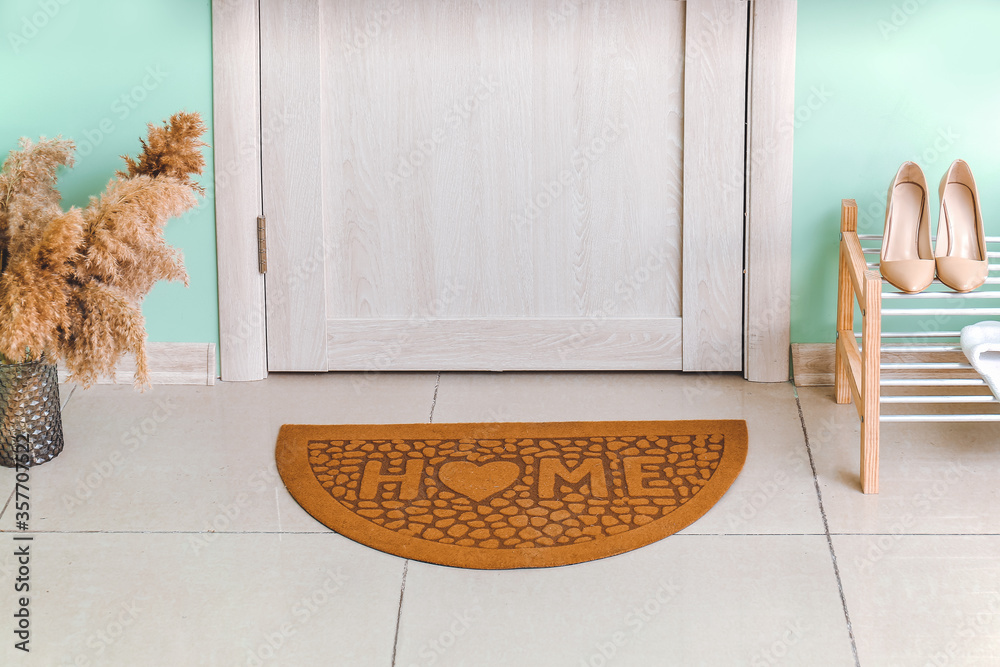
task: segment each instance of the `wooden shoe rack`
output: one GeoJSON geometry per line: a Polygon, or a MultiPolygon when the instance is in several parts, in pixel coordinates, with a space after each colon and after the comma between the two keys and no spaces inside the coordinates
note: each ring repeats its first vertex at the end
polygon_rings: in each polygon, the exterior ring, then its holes
{"type": "Polygon", "coordinates": [[[1000,404],[965,358],[960,345],[960,321],[966,324],[989,319],[1000,319],[1000,237],[987,237],[990,276],[981,288],[965,294],[952,292],[938,281],[920,294],[903,294],[882,279],[878,263],[882,236],[857,234],[857,205],[853,199],[842,199],[835,381],[837,403],[854,403],[861,421],[861,453],[860,474],[863,493],[878,493],[879,439],[881,424],[896,422],[1000,422],[1000,404]],[[855,302],[860,309],[860,331],[855,331],[855,302]]]}

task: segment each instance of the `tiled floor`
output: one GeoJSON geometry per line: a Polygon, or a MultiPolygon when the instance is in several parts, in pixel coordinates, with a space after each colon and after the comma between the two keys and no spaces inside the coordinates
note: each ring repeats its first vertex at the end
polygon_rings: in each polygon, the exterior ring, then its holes
{"type": "MultiPolygon", "coordinates": [[[[428,374],[275,375],[259,383],[222,383],[212,387],[161,387],[141,395],[127,387],[103,386],[87,391],[64,386],[66,449],[57,459],[31,472],[31,653],[14,649],[15,577],[12,505],[0,520],[0,665],[247,666],[260,665],[601,667],[606,666],[887,666],[1000,665],[1000,456],[995,425],[895,425],[883,427],[881,494],[865,497],[858,489],[856,412],[833,402],[832,389],[746,383],[735,375],[653,374],[428,374]],[[667,419],[739,417],[748,421],[751,448],[743,472],[723,499],[704,517],[675,536],[621,556],[562,568],[510,571],[461,570],[407,561],[366,548],[331,532],[300,509],[277,478],[272,451],[281,423],[321,423],[667,419]]],[[[15,484],[12,470],[0,470],[1,504],[15,484]]]]}

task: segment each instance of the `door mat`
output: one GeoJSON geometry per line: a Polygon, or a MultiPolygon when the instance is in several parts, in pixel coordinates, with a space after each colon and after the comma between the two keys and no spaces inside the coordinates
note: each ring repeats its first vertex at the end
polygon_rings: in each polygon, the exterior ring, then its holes
{"type": "Polygon", "coordinates": [[[620,554],[669,536],[700,518],[721,498],[741,471],[747,452],[747,429],[743,420],[687,421],[281,426],[275,457],[281,478],[295,500],[317,520],[346,537],[387,553],[426,562],[467,568],[492,569],[558,566],[620,554]]]}

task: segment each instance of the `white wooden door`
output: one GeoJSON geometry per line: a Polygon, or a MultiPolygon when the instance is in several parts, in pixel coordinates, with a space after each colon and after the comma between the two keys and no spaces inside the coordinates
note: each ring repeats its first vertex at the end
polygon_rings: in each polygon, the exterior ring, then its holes
{"type": "Polygon", "coordinates": [[[740,370],[742,366],[747,1],[742,0],[260,0],[263,207],[268,221],[267,334],[268,370],[504,370],[641,369],[740,370]]]}

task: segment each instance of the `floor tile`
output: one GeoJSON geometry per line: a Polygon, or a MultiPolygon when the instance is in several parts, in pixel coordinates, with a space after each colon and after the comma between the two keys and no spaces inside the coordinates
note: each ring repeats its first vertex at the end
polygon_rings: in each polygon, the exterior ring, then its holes
{"type": "Polygon", "coordinates": [[[683,532],[695,534],[822,534],[823,526],[792,386],[788,383],[768,384],[748,383],[736,374],[628,373],[442,373],[434,414],[434,422],[719,419],[746,419],[749,429],[749,452],[743,471],[718,504],[683,532]]]}
{"type": "MultiPolygon", "coordinates": [[[[428,422],[437,374],[421,374],[273,374],[266,380],[254,383],[221,383],[211,387],[161,386],[140,395],[129,386],[100,386],[75,392],[63,413],[66,446],[57,458],[31,471],[32,529],[54,531],[131,530],[296,531],[328,531],[297,506],[277,476],[273,449],[282,423],[428,422]]],[[[0,489],[13,488],[13,470],[0,469],[0,489]]],[[[7,512],[0,519],[0,528],[12,529],[12,516],[7,512]]]]}
{"type": "Polygon", "coordinates": [[[1000,486],[996,482],[1000,474],[1000,452],[997,424],[943,423],[885,423],[881,425],[880,448],[879,494],[861,494],[859,476],[859,420],[853,405],[836,405],[833,387],[798,388],[831,533],[894,533],[965,534],[1000,533],[1000,486]]]}
{"type": "Polygon", "coordinates": [[[960,665],[964,667],[996,667],[1000,653],[1000,537],[994,536],[837,536],[833,538],[861,665],[911,667],[960,665]]]}
{"type": "Polygon", "coordinates": [[[332,533],[303,535],[250,535],[216,534],[210,542],[202,543],[203,536],[176,534],[37,534],[30,548],[30,655],[13,648],[11,618],[16,609],[13,588],[13,561],[10,534],[0,535],[5,556],[0,558],[0,609],[4,618],[0,657],[2,665],[141,665],[145,667],[267,665],[378,667],[390,666],[404,561],[362,547],[332,533]]]}
{"type": "Polygon", "coordinates": [[[779,664],[844,667],[855,664],[825,536],[715,536],[679,535],[621,556],[559,568],[505,571],[463,570],[409,562],[397,649],[397,667],[431,666],[450,667],[549,667],[555,665],[571,667],[678,665],[718,666],[779,664]]]}
{"type": "MultiPolygon", "coordinates": [[[[832,388],[798,388],[747,383],[735,374],[626,373],[473,373],[341,374],[277,374],[259,383],[221,383],[213,387],[163,387],[138,395],[129,387],[63,388],[67,448],[57,459],[30,472],[32,654],[29,661],[8,642],[0,646],[0,664],[285,665],[369,665],[394,666],[566,665],[572,667],[683,665],[855,665],[855,660],[810,465],[811,450],[862,666],[993,665],[1000,648],[1000,490],[993,481],[1000,472],[995,425],[943,424],[882,425],[881,494],[866,497],[858,487],[858,420],[853,407],[834,404],[832,388]],[[273,450],[281,423],[350,423],[700,419],[745,418],[751,444],[745,468],[724,498],[701,519],[674,536],[620,556],[566,567],[508,571],[476,571],[435,566],[384,555],[338,536],[311,518],[290,497],[275,473],[273,450]],[[404,567],[406,584],[398,634],[396,622],[404,567]],[[800,404],[810,447],[801,431],[800,404]]],[[[0,532],[0,614],[14,621],[14,537],[25,533],[0,532]]],[[[15,472],[1,469],[0,502],[6,502],[15,472]]],[[[8,504],[0,517],[0,530],[14,529],[15,507],[8,504]]]]}

